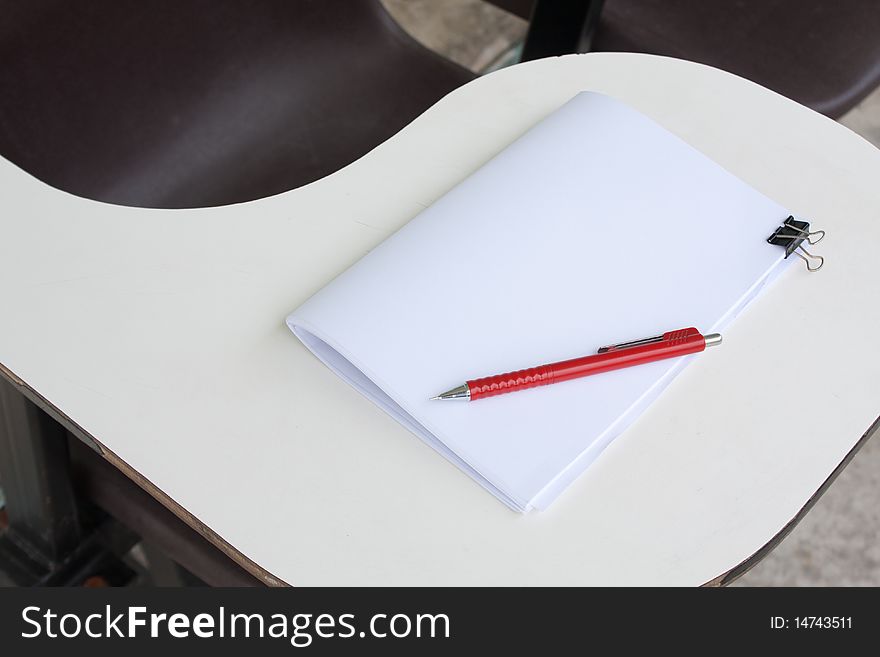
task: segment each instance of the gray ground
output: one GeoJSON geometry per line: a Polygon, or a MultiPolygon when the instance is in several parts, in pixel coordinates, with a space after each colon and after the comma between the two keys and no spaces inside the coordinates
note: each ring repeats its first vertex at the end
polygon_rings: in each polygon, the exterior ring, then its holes
{"type": "MultiPolygon", "coordinates": [[[[880,438],[869,441],[794,531],[767,557],[738,581],[737,585],[764,586],[802,585],[880,585],[880,457],[880,438]]],[[[386,6],[403,26],[425,45],[476,72],[481,72],[512,60],[517,44],[525,34],[525,22],[479,0],[383,0],[386,6]]],[[[845,124],[880,147],[880,89],[841,120],[845,124]]]]}

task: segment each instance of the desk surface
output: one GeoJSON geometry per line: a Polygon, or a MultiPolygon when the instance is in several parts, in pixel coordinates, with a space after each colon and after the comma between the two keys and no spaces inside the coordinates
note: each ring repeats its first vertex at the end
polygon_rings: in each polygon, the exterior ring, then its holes
{"type": "MultiPolygon", "coordinates": [[[[50,188],[0,159],[0,361],[6,374],[102,447],[106,456],[220,546],[266,580],[295,584],[700,584],[717,579],[751,558],[793,519],[868,431],[880,412],[880,350],[865,351],[852,336],[880,334],[880,277],[873,252],[880,243],[880,152],[846,128],[752,83],[704,66],[646,55],[593,54],[537,61],[490,74],[450,94],[391,140],[331,177],[279,196],[241,205],[199,210],[166,211],[119,207],[83,200],[50,188]],[[727,332],[723,349],[693,363],[662,396],[547,512],[514,514],[321,365],[283,326],[284,315],[541,118],[584,88],[611,94],[637,107],[770,196],[829,231],[821,250],[827,262],[819,275],[792,266],[727,332]]],[[[707,242],[724,257],[724,230],[707,219],[707,242]]]]}

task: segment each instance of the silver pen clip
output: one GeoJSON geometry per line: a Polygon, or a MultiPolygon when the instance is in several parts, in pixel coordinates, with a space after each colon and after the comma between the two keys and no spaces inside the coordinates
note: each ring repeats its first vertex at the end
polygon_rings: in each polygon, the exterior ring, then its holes
{"type": "Polygon", "coordinates": [[[639,346],[659,342],[663,340],[663,335],[627,342],[602,347],[598,349],[597,353],[605,353],[612,350],[617,350],[639,346]]]}

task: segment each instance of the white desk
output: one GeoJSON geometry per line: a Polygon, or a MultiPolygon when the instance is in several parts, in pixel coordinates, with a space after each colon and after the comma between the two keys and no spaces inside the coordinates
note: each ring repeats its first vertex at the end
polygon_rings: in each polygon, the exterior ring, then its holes
{"type": "MultiPolygon", "coordinates": [[[[335,175],[280,196],[238,206],[188,211],[143,210],[105,205],[61,194],[0,159],[0,362],[10,375],[103,446],[107,456],[255,573],[293,584],[700,584],[719,578],[763,548],[804,506],[880,415],[880,350],[865,351],[854,336],[880,334],[880,282],[875,253],[880,243],[880,153],[848,129],[754,84],[710,68],[670,59],[630,54],[594,54],[533,62],[488,75],[451,94],[388,142],[335,175]],[[285,314],[530,126],[584,88],[616,95],[652,117],[767,194],[829,232],[819,251],[827,260],[818,275],[794,266],[727,331],[724,348],[692,364],[645,414],[547,512],[515,515],[322,366],[282,325],[285,314]]],[[[706,217],[706,243],[723,257],[725,230],[706,217]]]]}

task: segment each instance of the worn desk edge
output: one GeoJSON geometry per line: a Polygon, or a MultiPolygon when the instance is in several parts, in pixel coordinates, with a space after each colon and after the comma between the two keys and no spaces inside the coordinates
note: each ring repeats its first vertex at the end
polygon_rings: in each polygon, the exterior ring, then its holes
{"type": "Polygon", "coordinates": [[[102,456],[106,460],[175,515],[253,576],[270,586],[289,586],[289,584],[271,573],[243,554],[140,473],[81,427],[73,420],[0,362],[0,376],[14,386],[18,392],[34,403],[78,439],[102,456]]]}

